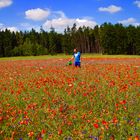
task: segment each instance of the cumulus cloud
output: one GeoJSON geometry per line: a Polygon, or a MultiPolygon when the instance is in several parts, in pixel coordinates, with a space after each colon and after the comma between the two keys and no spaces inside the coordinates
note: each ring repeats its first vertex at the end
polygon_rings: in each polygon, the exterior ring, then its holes
{"type": "Polygon", "coordinates": [[[72,27],[75,22],[77,26],[77,27],[84,26],[94,27],[94,26],[98,24],[93,20],[88,18],[70,18],[66,17],[66,16],[62,11],[60,12],[61,11],[57,12],[58,15],[59,13],[59,17],[48,20],[43,24],[43,28],[45,29],[49,29],[52,25],[56,30],[56,31],[61,32],[65,31],[64,30],[67,26],[72,27]]]}
{"type": "Polygon", "coordinates": [[[113,5],[111,5],[107,7],[100,7],[98,10],[102,12],[116,13],[122,10],[122,7],[113,5]]]}
{"type": "Polygon", "coordinates": [[[125,25],[131,25],[129,24],[136,26],[140,25],[140,23],[138,23],[136,19],[131,17],[132,18],[125,19],[117,22],[120,23],[121,23],[125,25]]]}
{"type": "Polygon", "coordinates": [[[20,30],[16,27],[12,26],[7,26],[2,23],[0,23],[0,30],[2,30],[3,31],[7,29],[11,31],[12,32],[16,32],[20,30]]]}
{"type": "MultiPolygon", "coordinates": [[[[45,10],[38,8],[36,9],[32,9],[25,11],[26,18],[29,19],[36,21],[40,21],[45,19],[46,20],[42,25],[42,27],[46,30],[48,30],[53,26],[57,32],[63,32],[64,30],[67,26],[72,27],[75,22],[77,26],[77,27],[84,26],[88,26],[92,28],[93,27],[98,24],[95,22],[97,21],[95,21],[91,18],[87,17],[83,18],[68,18],[63,11],[53,11],[49,9],[45,10]]],[[[28,30],[32,28],[37,29],[35,28],[39,29],[38,26],[33,26],[28,23],[22,23],[21,25],[23,28],[28,30]]]]}
{"type": "Polygon", "coordinates": [[[78,27],[83,26],[88,26],[92,28],[96,26],[98,24],[96,22],[90,19],[82,18],[81,19],[77,18],[75,23],[76,23],[78,27]]]}
{"type": "Polygon", "coordinates": [[[134,26],[140,26],[140,23],[138,22],[133,23],[134,26]]]}
{"type": "Polygon", "coordinates": [[[50,15],[50,11],[46,9],[42,9],[38,8],[36,9],[32,9],[25,11],[25,16],[28,20],[29,19],[36,21],[40,21],[45,19],[50,15]]]}
{"type": "Polygon", "coordinates": [[[131,24],[137,21],[136,20],[135,18],[130,18],[123,20],[117,22],[124,24],[131,24]]]}
{"type": "Polygon", "coordinates": [[[12,0],[0,0],[0,8],[3,8],[11,5],[12,4],[12,0]]]}
{"type": "Polygon", "coordinates": [[[11,31],[12,32],[18,32],[20,30],[18,28],[13,26],[14,27],[10,26],[12,27],[3,27],[1,28],[0,26],[0,30],[5,31],[7,29],[11,31]]]}
{"type": "Polygon", "coordinates": [[[135,1],[134,4],[136,4],[139,9],[140,7],[140,1],[135,1]]]}
{"type": "Polygon", "coordinates": [[[16,32],[19,31],[18,28],[13,26],[14,27],[8,27],[6,28],[12,32],[16,32]]]}

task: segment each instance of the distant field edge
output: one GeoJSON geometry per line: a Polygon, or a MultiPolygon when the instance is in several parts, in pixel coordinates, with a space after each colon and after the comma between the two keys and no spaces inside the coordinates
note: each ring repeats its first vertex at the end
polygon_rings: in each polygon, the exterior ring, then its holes
{"type": "MultiPolygon", "coordinates": [[[[56,55],[48,55],[34,56],[23,56],[9,57],[0,57],[0,60],[41,60],[45,59],[58,58],[71,58],[72,55],[58,54],[56,55]]],[[[140,58],[140,55],[109,55],[95,54],[82,54],[82,57],[85,58],[140,58]]]]}

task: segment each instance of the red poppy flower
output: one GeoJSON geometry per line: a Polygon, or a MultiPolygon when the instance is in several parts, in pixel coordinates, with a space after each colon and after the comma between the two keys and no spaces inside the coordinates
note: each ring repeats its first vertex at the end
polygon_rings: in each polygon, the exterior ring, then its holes
{"type": "Polygon", "coordinates": [[[96,129],[99,128],[99,125],[96,123],[93,124],[93,125],[96,129]]]}

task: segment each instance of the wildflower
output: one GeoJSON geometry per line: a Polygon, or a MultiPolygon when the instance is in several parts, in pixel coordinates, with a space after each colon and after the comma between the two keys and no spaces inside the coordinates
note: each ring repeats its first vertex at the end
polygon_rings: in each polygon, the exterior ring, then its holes
{"type": "Polygon", "coordinates": [[[118,121],[116,117],[113,118],[113,122],[115,125],[118,121]]]}
{"type": "Polygon", "coordinates": [[[88,131],[84,130],[83,129],[82,134],[86,134],[87,132],[88,131]]]}
{"type": "Polygon", "coordinates": [[[70,121],[67,123],[70,127],[72,124],[72,122],[70,121]]]}
{"type": "Polygon", "coordinates": [[[132,140],[132,137],[129,137],[128,140],[132,140]]]}
{"type": "Polygon", "coordinates": [[[111,87],[115,86],[115,82],[114,81],[110,81],[109,86],[110,87],[111,87]]]}
{"type": "Polygon", "coordinates": [[[44,137],[44,136],[46,132],[43,128],[41,132],[42,137],[44,137]]]}
{"type": "Polygon", "coordinates": [[[107,125],[108,123],[107,122],[103,120],[102,123],[103,125],[107,125]]]}
{"type": "Polygon", "coordinates": [[[115,140],[115,138],[113,134],[110,138],[110,140],[115,140]]]}
{"type": "Polygon", "coordinates": [[[126,100],[122,100],[124,101],[119,101],[121,102],[119,103],[123,105],[126,104],[126,100]]]}
{"type": "Polygon", "coordinates": [[[140,82],[136,82],[136,86],[139,87],[140,87],[140,82]]]}
{"type": "Polygon", "coordinates": [[[2,122],[3,118],[4,117],[0,117],[0,122],[2,122]]]}
{"type": "Polygon", "coordinates": [[[88,120],[87,119],[87,123],[90,123],[92,121],[88,120]]]}
{"type": "Polygon", "coordinates": [[[95,123],[92,125],[96,128],[98,128],[100,126],[96,123],[95,123]]]}
{"type": "Polygon", "coordinates": [[[72,140],[72,138],[70,137],[65,137],[64,140],[72,140]]]}
{"type": "Polygon", "coordinates": [[[60,112],[63,112],[63,108],[62,105],[59,109],[60,112]]]}
{"type": "Polygon", "coordinates": [[[32,137],[34,134],[33,130],[32,132],[31,130],[28,134],[29,137],[32,137]]]}
{"type": "Polygon", "coordinates": [[[74,85],[72,84],[70,84],[67,86],[71,87],[74,85]]]}
{"type": "Polygon", "coordinates": [[[92,135],[91,135],[87,138],[92,138],[90,139],[96,138],[92,135]]]}
{"type": "Polygon", "coordinates": [[[88,94],[87,93],[83,93],[83,95],[85,98],[88,94]]]}
{"type": "Polygon", "coordinates": [[[24,124],[24,121],[23,120],[19,122],[20,125],[24,124]]]}
{"type": "Polygon", "coordinates": [[[139,136],[135,136],[134,140],[139,140],[139,136]]]}
{"type": "Polygon", "coordinates": [[[62,129],[59,129],[58,131],[58,135],[61,135],[62,133],[62,129]]]}

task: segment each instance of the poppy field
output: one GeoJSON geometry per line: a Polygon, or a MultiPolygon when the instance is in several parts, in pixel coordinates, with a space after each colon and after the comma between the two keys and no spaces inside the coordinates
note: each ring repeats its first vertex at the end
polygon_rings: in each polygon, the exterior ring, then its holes
{"type": "Polygon", "coordinates": [[[82,58],[81,68],[77,68],[72,65],[70,66],[66,66],[68,59],[66,58],[51,58],[53,59],[39,60],[4,60],[0,61],[0,140],[79,140],[139,140],[140,138],[140,58],[82,58]]]}

